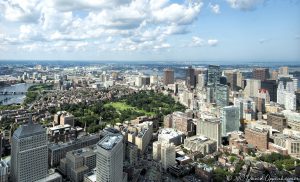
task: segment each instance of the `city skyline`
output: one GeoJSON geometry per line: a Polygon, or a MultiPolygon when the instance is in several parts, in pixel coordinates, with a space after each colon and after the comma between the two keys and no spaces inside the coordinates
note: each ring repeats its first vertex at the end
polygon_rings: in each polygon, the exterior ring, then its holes
{"type": "Polygon", "coordinates": [[[221,0],[181,1],[183,0],[146,1],[117,0],[111,1],[92,1],[88,2],[79,0],[75,1],[44,1],[30,0],[21,2],[17,0],[13,1],[0,1],[0,60],[121,60],[140,61],[150,60],[163,61],[181,61],[236,61],[297,61],[300,57],[299,49],[300,45],[300,3],[296,1],[238,0],[221,0]]]}

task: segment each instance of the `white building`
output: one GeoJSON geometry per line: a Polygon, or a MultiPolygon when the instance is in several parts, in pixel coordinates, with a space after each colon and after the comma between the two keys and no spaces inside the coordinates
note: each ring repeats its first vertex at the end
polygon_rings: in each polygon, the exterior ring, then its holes
{"type": "Polygon", "coordinates": [[[257,97],[258,93],[258,91],[261,87],[261,80],[251,79],[246,79],[246,82],[247,84],[244,90],[244,93],[246,97],[257,97]]]}
{"type": "Polygon", "coordinates": [[[102,139],[101,139],[97,145],[97,157],[96,161],[97,175],[97,182],[105,182],[109,181],[116,182],[122,182],[123,180],[123,136],[120,134],[108,134],[102,139]]]}
{"type": "Polygon", "coordinates": [[[171,143],[172,144],[162,144],[161,147],[161,158],[162,166],[165,170],[169,168],[168,167],[172,166],[176,164],[176,160],[175,145],[171,143]]]}
{"type": "Polygon", "coordinates": [[[156,141],[154,142],[153,143],[153,160],[160,161],[161,159],[161,142],[157,141],[156,141]]]}
{"type": "Polygon", "coordinates": [[[183,143],[183,132],[177,131],[175,129],[169,128],[164,128],[160,130],[158,136],[158,141],[164,143],[173,143],[175,145],[181,145],[179,144],[183,143]]]}
{"type": "Polygon", "coordinates": [[[287,82],[285,87],[284,84],[281,80],[278,85],[277,92],[277,103],[281,104],[285,106],[285,109],[290,110],[296,110],[296,95],[295,93],[296,89],[294,83],[295,82],[287,82]]]}

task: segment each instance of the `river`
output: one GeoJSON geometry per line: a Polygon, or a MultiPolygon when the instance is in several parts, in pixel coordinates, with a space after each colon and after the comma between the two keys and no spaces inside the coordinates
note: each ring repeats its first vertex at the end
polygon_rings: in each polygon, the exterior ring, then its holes
{"type": "MultiPolygon", "coordinates": [[[[25,95],[0,95],[0,105],[4,105],[17,104],[22,103],[25,98],[25,95]]],[[[19,83],[21,84],[16,84],[8,86],[0,87],[0,92],[26,92],[30,86],[34,85],[33,84],[27,83],[19,83]]]]}

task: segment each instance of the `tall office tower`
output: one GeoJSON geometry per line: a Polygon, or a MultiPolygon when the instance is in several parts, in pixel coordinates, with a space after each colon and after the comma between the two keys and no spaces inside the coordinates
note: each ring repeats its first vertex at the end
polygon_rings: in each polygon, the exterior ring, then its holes
{"type": "Polygon", "coordinates": [[[217,105],[217,106],[222,107],[224,107],[228,105],[229,101],[229,92],[228,87],[227,85],[217,84],[216,86],[215,97],[215,101],[217,105]]]}
{"type": "Polygon", "coordinates": [[[8,182],[8,178],[9,174],[8,172],[9,170],[9,166],[8,168],[7,162],[1,159],[0,160],[0,182],[8,182]]]}
{"type": "Polygon", "coordinates": [[[282,81],[280,81],[278,85],[277,94],[277,103],[281,104],[285,106],[285,109],[290,110],[296,110],[296,97],[294,83],[292,82],[286,82],[286,86],[284,86],[284,82],[282,81]]]}
{"type": "Polygon", "coordinates": [[[226,136],[228,132],[237,131],[239,130],[240,124],[240,115],[239,117],[240,112],[239,108],[234,106],[225,106],[227,107],[223,107],[221,112],[222,130],[222,136],[226,136]]]}
{"type": "Polygon", "coordinates": [[[247,79],[246,82],[246,86],[244,90],[244,93],[246,97],[257,97],[258,93],[258,90],[261,89],[261,80],[253,79],[247,79]]]}
{"type": "Polygon", "coordinates": [[[3,137],[1,131],[0,132],[0,160],[2,156],[2,139],[3,137]]]}
{"type": "Polygon", "coordinates": [[[237,86],[238,88],[242,88],[243,86],[243,82],[244,78],[243,74],[239,71],[237,71],[237,86]]]}
{"type": "Polygon", "coordinates": [[[161,149],[162,143],[160,141],[157,141],[153,142],[153,160],[160,161],[161,159],[161,149]]]}
{"type": "Polygon", "coordinates": [[[195,70],[196,69],[192,68],[192,66],[189,66],[186,71],[186,84],[187,88],[191,89],[195,88],[196,83],[195,74],[195,70]]]}
{"type": "Polygon", "coordinates": [[[220,66],[214,65],[209,65],[208,70],[208,85],[212,85],[215,86],[220,83],[220,79],[221,75],[220,66]]]}
{"type": "Polygon", "coordinates": [[[271,72],[271,80],[277,80],[278,78],[278,71],[274,70],[271,72]]]}
{"type": "Polygon", "coordinates": [[[123,136],[120,134],[109,134],[102,138],[97,145],[96,164],[97,172],[97,182],[105,182],[109,181],[114,182],[121,182],[123,179],[123,136]]]}
{"type": "Polygon", "coordinates": [[[280,67],[279,70],[279,75],[284,75],[285,76],[289,75],[289,68],[287,67],[280,67]]]}
{"type": "Polygon", "coordinates": [[[221,122],[219,118],[202,118],[197,121],[197,135],[200,135],[205,136],[216,141],[217,142],[217,146],[220,146],[221,144],[221,137],[222,133],[221,126],[221,122]]]}
{"type": "Polygon", "coordinates": [[[164,69],[164,73],[163,80],[164,85],[173,84],[174,84],[174,70],[172,69],[164,69]]]}
{"type": "Polygon", "coordinates": [[[171,166],[172,166],[176,164],[176,162],[175,157],[176,159],[175,145],[173,143],[169,144],[162,143],[161,148],[161,157],[162,167],[166,170],[171,166]]]}
{"type": "Polygon", "coordinates": [[[46,130],[41,125],[33,123],[30,115],[28,124],[25,124],[19,127],[14,133],[12,138],[11,161],[11,177],[14,182],[21,182],[34,181],[42,179],[47,177],[48,167],[48,154],[47,137],[46,130]]]}
{"type": "Polygon", "coordinates": [[[204,74],[200,73],[199,75],[198,73],[197,80],[197,87],[200,88],[204,88],[206,84],[206,74],[204,74]]]}
{"type": "Polygon", "coordinates": [[[276,102],[277,100],[277,81],[275,80],[263,80],[265,81],[261,81],[261,89],[263,89],[267,90],[270,96],[270,101],[276,102]]]}
{"type": "Polygon", "coordinates": [[[265,80],[269,79],[270,75],[269,70],[268,68],[254,68],[252,72],[254,80],[255,79],[257,79],[262,81],[265,80]]]}
{"type": "Polygon", "coordinates": [[[227,78],[227,82],[229,85],[231,90],[233,91],[237,91],[237,72],[234,70],[226,70],[225,69],[224,74],[227,78]]]}

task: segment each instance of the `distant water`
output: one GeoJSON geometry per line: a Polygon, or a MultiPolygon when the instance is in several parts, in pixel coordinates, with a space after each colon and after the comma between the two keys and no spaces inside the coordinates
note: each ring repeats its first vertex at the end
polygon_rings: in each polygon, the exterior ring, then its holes
{"type": "MultiPolygon", "coordinates": [[[[25,98],[25,95],[0,95],[0,105],[4,105],[17,104],[22,103],[25,98]]],[[[0,92],[6,91],[9,92],[26,92],[30,86],[34,85],[33,84],[25,83],[19,83],[21,84],[16,84],[9,86],[0,87],[0,92]]]]}

